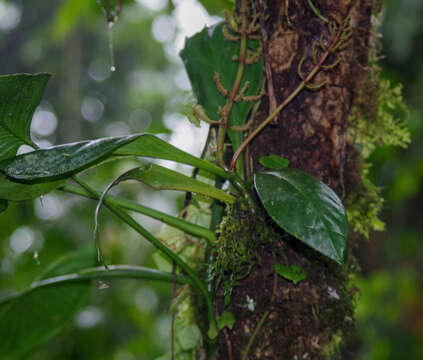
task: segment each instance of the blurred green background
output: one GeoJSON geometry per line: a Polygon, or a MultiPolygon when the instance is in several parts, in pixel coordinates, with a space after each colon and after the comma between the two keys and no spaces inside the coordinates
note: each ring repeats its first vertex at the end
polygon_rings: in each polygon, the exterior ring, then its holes
{"type": "MultiPolygon", "coordinates": [[[[177,54],[187,37],[219,19],[208,14],[195,0],[140,0],[124,2],[123,11],[113,27],[113,43],[117,71],[112,72],[109,51],[108,26],[100,7],[95,0],[42,1],[38,0],[0,0],[0,68],[2,74],[21,72],[48,72],[53,74],[43,101],[34,115],[32,130],[35,140],[41,147],[91,138],[146,131],[158,134],[170,142],[195,154],[200,152],[207,128],[195,128],[182,115],[185,104],[191,103],[190,86],[177,54]]],[[[355,358],[364,360],[405,359],[423,359],[423,216],[422,212],[423,144],[423,2],[419,0],[387,0],[381,17],[384,21],[380,27],[384,48],[383,75],[394,83],[403,83],[405,97],[409,105],[409,126],[413,140],[408,149],[379,148],[372,156],[371,178],[381,189],[386,200],[383,216],[388,231],[372,234],[370,241],[363,241],[357,253],[363,272],[357,281],[362,293],[357,310],[357,320],[362,343],[355,358]]],[[[171,290],[169,286],[143,282],[119,280],[96,284],[90,305],[81,311],[66,331],[26,358],[30,360],[47,359],[151,360],[168,350],[170,317],[168,307],[171,290]]],[[[32,202],[11,205],[9,210],[0,216],[0,296],[26,288],[46,266],[59,257],[92,242],[94,203],[57,192],[32,202]]],[[[147,243],[104,211],[102,217],[101,239],[108,264],[125,263],[154,266],[150,256],[153,250],[147,243]]],[[[117,189],[122,196],[134,198],[147,205],[176,215],[182,196],[172,193],[154,193],[142,187],[128,184],[117,189]]],[[[112,162],[85,174],[85,178],[99,189],[128,168],[131,163],[112,162]]],[[[159,229],[160,223],[139,217],[153,232],[159,229]]]]}

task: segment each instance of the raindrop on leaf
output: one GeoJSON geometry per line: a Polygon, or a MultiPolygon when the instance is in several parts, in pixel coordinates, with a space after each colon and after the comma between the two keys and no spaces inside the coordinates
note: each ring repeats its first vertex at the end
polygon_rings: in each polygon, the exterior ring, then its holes
{"type": "Polygon", "coordinates": [[[98,290],[104,290],[109,288],[110,286],[106,283],[100,280],[99,282],[98,280],[98,290]]]}

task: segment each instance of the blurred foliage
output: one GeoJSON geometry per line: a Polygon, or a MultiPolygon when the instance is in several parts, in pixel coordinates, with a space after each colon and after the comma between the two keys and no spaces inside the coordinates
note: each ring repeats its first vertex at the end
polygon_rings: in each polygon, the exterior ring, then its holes
{"type": "MultiPolygon", "coordinates": [[[[103,136],[117,135],[146,130],[170,138],[171,128],[177,128],[182,117],[174,115],[182,109],[188,87],[174,45],[181,42],[181,25],[177,20],[184,3],[195,3],[190,0],[148,0],[126,1],[113,29],[117,72],[111,73],[108,48],[107,21],[97,1],[76,0],[46,1],[0,0],[0,53],[0,67],[3,73],[47,71],[54,74],[38,113],[41,121],[35,129],[35,141],[42,146],[103,136]],[[43,131],[50,124],[54,130],[43,131]]],[[[423,359],[423,264],[423,213],[421,208],[423,193],[423,49],[420,45],[423,40],[423,2],[386,0],[381,28],[386,57],[381,63],[383,76],[396,87],[402,82],[404,97],[409,106],[409,125],[412,141],[407,149],[385,147],[377,148],[368,159],[374,164],[369,171],[369,179],[380,188],[385,199],[383,217],[388,231],[370,235],[370,241],[361,243],[357,255],[364,271],[358,282],[362,294],[358,302],[357,319],[363,347],[358,358],[365,360],[423,359]]],[[[89,305],[80,311],[73,324],[62,334],[26,358],[30,360],[96,360],[149,360],[168,352],[170,315],[168,311],[171,290],[165,284],[153,284],[131,280],[97,284],[89,305]]],[[[56,259],[92,241],[94,202],[56,193],[32,202],[9,204],[9,210],[0,216],[0,296],[25,288],[56,259]]],[[[104,211],[101,239],[108,262],[155,266],[150,255],[152,248],[104,211]]],[[[174,194],[168,198],[146,191],[145,187],[126,184],[119,189],[122,196],[140,199],[147,204],[158,203],[175,214],[174,194]]],[[[99,190],[132,165],[110,162],[84,176],[99,190]]],[[[229,7],[234,3],[230,0],[214,1],[201,1],[212,14],[221,14],[222,5],[229,7]]],[[[149,222],[150,228],[158,229],[158,222],[149,222]]]]}

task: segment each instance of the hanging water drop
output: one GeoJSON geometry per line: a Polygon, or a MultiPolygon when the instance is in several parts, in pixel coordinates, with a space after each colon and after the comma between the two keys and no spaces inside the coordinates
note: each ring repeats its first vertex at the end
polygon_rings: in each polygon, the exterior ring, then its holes
{"type": "Polygon", "coordinates": [[[37,265],[40,265],[39,256],[39,255],[38,251],[34,251],[33,255],[33,259],[35,260],[37,265]]]}
{"type": "Polygon", "coordinates": [[[113,30],[114,20],[109,20],[108,23],[108,37],[109,49],[110,61],[111,65],[110,68],[111,72],[114,72],[116,69],[114,53],[113,35],[112,28],[113,30]]]}
{"type": "Polygon", "coordinates": [[[106,283],[100,280],[99,282],[98,280],[98,290],[101,290],[108,289],[110,286],[106,283]]]}

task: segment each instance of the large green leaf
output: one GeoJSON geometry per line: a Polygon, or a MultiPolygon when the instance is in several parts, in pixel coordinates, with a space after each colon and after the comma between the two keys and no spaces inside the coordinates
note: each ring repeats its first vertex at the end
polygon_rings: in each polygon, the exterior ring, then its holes
{"type": "MultiPolygon", "coordinates": [[[[226,40],[222,32],[225,23],[222,22],[212,27],[203,29],[202,31],[187,39],[184,48],[180,54],[183,60],[195,94],[200,105],[202,105],[209,117],[215,121],[219,120],[218,109],[226,104],[226,98],[218,91],[213,79],[216,72],[220,74],[222,83],[225,88],[230,91],[235,81],[239,64],[233,60],[233,56],[239,56],[240,50],[240,41],[235,42],[226,40]]],[[[257,95],[261,89],[263,80],[263,66],[261,60],[256,63],[251,65],[247,65],[242,80],[241,87],[247,80],[251,83],[245,95],[257,95]]],[[[242,101],[234,104],[232,110],[229,122],[230,125],[242,125],[246,122],[248,113],[253,103],[242,101]]],[[[237,132],[227,131],[235,151],[242,141],[242,133],[237,132]]],[[[256,41],[249,40],[247,46],[254,51],[258,46],[256,41]]]]}
{"type": "Polygon", "coordinates": [[[15,201],[27,200],[36,198],[41,195],[45,194],[61,186],[64,182],[64,180],[45,182],[36,183],[32,184],[24,183],[13,181],[9,179],[0,173],[0,199],[3,199],[15,201]]]}
{"type": "Polygon", "coordinates": [[[114,150],[136,138],[136,136],[126,136],[122,137],[113,137],[55,146],[46,149],[42,149],[16,156],[15,158],[5,160],[0,165],[0,170],[4,171],[8,177],[20,180],[33,180],[50,179],[70,176],[88,167],[93,166],[106,159],[108,155],[112,154],[114,150]]]}
{"type": "MultiPolygon", "coordinates": [[[[89,300],[91,287],[88,281],[69,283],[53,283],[48,286],[38,286],[0,302],[0,351],[2,359],[11,360],[20,358],[30,351],[48,340],[60,332],[72,320],[74,316],[89,300]]],[[[90,246],[60,259],[45,271],[42,277],[58,276],[68,272],[72,272],[95,265],[95,250],[90,246]]]]}
{"type": "Polygon", "coordinates": [[[68,177],[87,168],[95,165],[115,155],[129,155],[150,157],[171,160],[195,166],[228,179],[229,174],[213,164],[193,156],[179,149],[152,135],[146,134],[137,134],[126,136],[105,138],[56,146],[27,153],[0,162],[0,171],[4,172],[9,178],[25,181],[44,181],[68,177]]]}
{"type": "Polygon", "coordinates": [[[32,75],[26,74],[0,75],[0,161],[15,155],[19,147],[24,144],[31,146],[33,145],[30,135],[30,126],[33,114],[40,102],[46,85],[50,77],[50,74],[38,74],[32,75]]]}
{"type": "Polygon", "coordinates": [[[115,155],[132,155],[169,160],[193,166],[226,179],[232,176],[215,165],[209,162],[185,152],[153,135],[149,134],[141,134],[138,138],[115,151],[115,155]]]}
{"type": "Polygon", "coordinates": [[[136,180],[150,186],[156,190],[173,190],[197,193],[203,195],[228,203],[232,203],[236,200],[234,197],[219,189],[195,179],[158,165],[154,164],[148,164],[145,166],[136,168],[129,171],[122,175],[117,181],[136,180]]]}
{"type": "Polygon", "coordinates": [[[277,171],[262,172],[255,175],[255,188],[267,212],[275,221],[280,226],[286,231],[316,250],[341,264],[343,263],[344,253],[348,239],[349,229],[345,210],[341,201],[332,189],[316,178],[298,169],[287,168],[277,171]]]}

